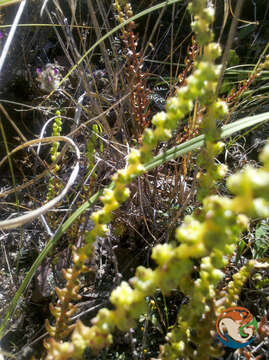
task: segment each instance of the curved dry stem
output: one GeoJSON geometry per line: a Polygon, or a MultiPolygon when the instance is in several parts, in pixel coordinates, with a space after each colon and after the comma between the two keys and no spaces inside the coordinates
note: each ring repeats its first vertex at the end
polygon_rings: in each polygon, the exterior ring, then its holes
{"type": "Polygon", "coordinates": [[[75,151],[77,159],[74,168],[66,185],[62,192],[57,196],[53,199],[44,205],[39,208],[29,212],[24,215],[8,220],[0,221],[0,229],[9,229],[18,227],[24,224],[45,213],[57,204],[67,193],[70,188],[73,184],[77,176],[79,171],[79,167],[80,153],[78,148],[74,142],[70,138],[63,136],[55,136],[51,137],[48,137],[41,139],[32,140],[23,144],[19,146],[13,150],[2,159],[0,163],[0,168],[3,164],[7,159],[7,158],[16,152],[26,147],[40,143],[40,142],[45,143],[49,143],[57,141],[63,141],[69,144],[75,151]]]}

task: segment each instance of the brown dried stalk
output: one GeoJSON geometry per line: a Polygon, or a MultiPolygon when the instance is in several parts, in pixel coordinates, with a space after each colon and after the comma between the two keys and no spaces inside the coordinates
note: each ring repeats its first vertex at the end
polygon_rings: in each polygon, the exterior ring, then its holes
{"type": "MultiPolygon", "coordinates": [[[[150,125],[149,117],[150,111],[148,107],[150,102],[149,95],[150,91],[146,87],[146,83],[145,79],[146,75],[143,69],[143,60],[142,51],[137,51],[138,40],[137,42],[137,37],[134,33],[135,22],[130,22],[122,31],[122,36],[121,36],[124,47],[124,55],[126,58],[126,64],[125,71],[127,79],[127,83],[131,91],[130,94],[130,102],[134,119],[137,126],[137,131],[138,139],[144,129],[150,125]]],[[[127,2],[124,6],[123,11],[118,1],[115,1],[115,8],[117,12],[117,17],[120,23],[133,16],[131,5],[127,2]]]]}
{"type": "Polygon", "coordinates": [[[197,43],[193,36],[192,38],[192,43],[191,47],[190,44],[187,49],[187,55],[184,60],[185,67],[183,71],[178,76],[178,84],[180,87],[185,85],[186,79],[193,69],[193,65],[199,53],[199,48],[197,43]]]}

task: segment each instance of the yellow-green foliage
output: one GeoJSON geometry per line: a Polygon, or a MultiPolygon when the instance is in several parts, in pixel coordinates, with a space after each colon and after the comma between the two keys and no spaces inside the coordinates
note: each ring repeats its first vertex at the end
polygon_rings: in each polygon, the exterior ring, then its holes
{"type": "MultiPolygon", "coordinates": [[[[90,139],[88,143],[86,156],[88,160],[88,175],[90,175],[94,180],[97,176],[94,170],[95,164],[95,157],[94,157],[97,150],[98,144],[98,134],[102,134],[102,128],[99,124],[94,124],[92,127],[92,134],[90,139]]],[[[101,141],[100,146],[100,152],[103,152],[103,144],[101,141]]]]}
{"type": "MultiPolygon", "coordinates": [[[[84,351],[89,346],[95,354],[112,343],[112,333],[115,328],[125,331],[136,326],[136,319],[147,310],[145,297],[153,295],[157,288],[167,295],[173,288],[178,288],[191,299],[188,304],[180,307],[177,324],[167,336],[167,343],[161,348],[160,359],[208,359],[220,351],[213,347],[210,332],[215,326],[216,317],[223,308],[236,302],[243,284],[255,265],[253,260],[236,274],[226,293],[216,291],[217,285],[224,276],[223,269],[227,264],[228,258],[234,252],[240,233],[248,226],[248,217],[269,217],[269,144],[260,155],[265,167],[258,169],[248,168],[244,171],[228,178],[228,187],[235,197],[227,198],[211,195],[216,180],[225,174],[225,168],[215,166],[214,158],[224,146],[217,141],[220,137],[215,123],[227,113],[226,104],[217,98],[215,94],[220,68],[214,62],[221,52],[220,45],[211,42],[212,38],[211,24],[214,18],[214,9],[207,6],[208,0],[193,0],[189,7],[194,19],[192,26],[202,50],[193,73],[187,80],[187,85],[179,89],[175,97],[170,98],[167,103],[167,111],[159,113],[152,118],[154,129],[145,129],[140,149],[133,149],[129,155],[126,168],[118,171],[113,177],[114,188],[105,190],[101,199],[104,208],[90,215],[95,227],[86,236],[84,245],[79,249],[74,249],[73,268],[66,271],[68,284],[78,284],[78,275],[85,270],[85,263],[90,255],[93,241],[99,236],[105,236],[108,230],[107,225],[113,217],[113,212],[129,197],[129,190],[126,186],[136,177],[145,171],[143,164],[149,160],[158,142],[168,140],[180,121],[192,110],[194,102],[198,100],[206,110],[203,124],[206,145],[203,154],[199,161],[204,173],[199,175],[200,181],[200,197],[203,201],[199,215],[194,214],[186,217],[183,224],[176,230],[176,239],[174,243],[159,245],[153,248],[152,257],[157,265],[155,270],[138,266],[135,277],[128,282],[124,282],[112,292],[110,300],[115,310],[101,309],[89,328],[77,320],[70,341],[63,342],[52,337],[45,343],[48,351],[47,360],[70,359],[81,359],[84,351]],[[193,281],[194,260],[200,264],[197,279],[193,281]]],[[[51,333],[60,333],[57,329],[61,303],[66,304],[66,298],[72,299],[71,287],[58,291],[60,296],[59,307],[55,312],[56,324],[51,333]]],[[[76,286],[73,297],[78,289],[76,286]]]]}
{"type": "MultiPolygon", "coordinates": [[[[59,136],[61,135],[62,127],[62,120],[60,111],[56,111],[56,116],[54,121],[53,126],[52,136],[59,136]]],[[[51,200],[53,197],[57,195],[57,185],[54,181],[54,177],[50,177],[49,181],[47,197],[47,201],[51,200]]],[[[52,161],[55,161],[59,154],[58,150],[59,146],[59,142],[54,142],[51,147],[50,152],[52,161]]],[[[54,170],[54,171],[55,176],[59,169],[59,165],[57,164],[56,163],[54,170]]]]}
{"type": "Polygon", "coordinates": [[[112,331],[116,327],[124,331],[135,326],[135,319],[146,310],[145,297],[153,294],[156,289],[161,289],[165,295],[172,289],[178,287],[191,298],[189,304],[181,307],[178,316],[178,325],[172,332],[167,335],[168,343],[162,348],[161,359],[175,359],[182,356],[186,359],[208,359],[212,355],[216,355],[216,349],[211,347],[212,339],[209,331],[214,328],[216,317],[224,308],[235,304],[244,282],[255,265],[255,261],[251,261],[233,276],[233,281],[228,286],[228,291],[217,294],[215,289],[219,281],[223,278],[224,274],[221,270],[227,263],[227,257],[233,253],[241,231],[247,227],[248,219],[244,213],[256,217],[261,215],[269,217],[269,201],[268,197],[269,183],[269,143],[261,154],[261,159],[264,163],[264,167],[260,169],[249,168],[242,172],[232,176],[227,180],[231,191],[237,195],[232,199],[216,196],[207,197],[203,202],[202,212],[198,217],[194,215],[186,217],[184,223],[178,228],[176,236],[179,243],[158,245],[153,250],[152,257],[156,262],[158,266],[153,270],[141,266],[137,268],[135,277],[128,283],[124,282],[112,292],[110,299],[116,310],[101,309],[94,321],[94,325],[89,328],[78,322],[73,333],[71,342],[60,343],[51,338],[47,359],[80,359],[85,348],[89,346],[95,353],[112,342],[112,331]],[[200,259],[200,275],[197,280],[192,280],[193,258],[200,259]],[[224,299],[217,307],[216,297],[224,299]],[[198,346],[196,351],[193,346],[189,346],[190,341],[198,346]],[[191,335],[191,330],[196,330],[196,335],[191,335]]]}

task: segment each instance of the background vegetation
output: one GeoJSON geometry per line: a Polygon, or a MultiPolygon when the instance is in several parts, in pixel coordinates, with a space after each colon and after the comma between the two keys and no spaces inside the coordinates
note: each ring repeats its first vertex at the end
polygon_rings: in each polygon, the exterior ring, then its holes
{"type": "MultiPolygon", "coordinates": [[[[132,1],[126,9],[123,1],[116,2],[121,10],[108,1],[42,1],[32,0],[24,8],[1,72],[0,159],[5,159],[7,153],[22,145],[13,155],[0,162],[0,220],[6,220],[46,205],[64,191],[64,195],[51,209],[12,229],[1,228],[1,258],[0,310],[2,338],[1,343],[4,358],[29,359],[46,357],[43,341],[48,335],[45,319],[54,324],[50,303],[56,305],[59,295],[54,288],[64,288],[66,279],[61,270],[73,266],[72,247],[81,248],[93,228],[92,213],[102,208],[99,196],[117,170],[125,168],[131,149],[141,147],[144,129],[153,129],[152,119],[158,112],[167,110],[166,101],[187,84],[186,80],[194,71],[202,51],[190,25],[192,20],[185,1],[171,1],[167,7],[159,1],[132,1]],[[54,136],[51,140],[38,140],[40,146],[31,146],[30,140],[54,136]],[[123,23],[134,15],[138,15],[134,22],[123,23]],[[67,136],[73,143],[59,136],[67,136]]],[[[205,132],[202,124],[205,112],[204,105],[196,101],[192,112],[182,120],[168,141],[157,144],[154,155],[166,153],[180,145],[177,157],[171,151],[169,159],[160,157],[148,164],[148,171],[130,183],[130,198],[113,212],[107,235],[97,237],[91,257],[86,263],[87,271],[80,274],[76,297],[69,301],[77,306],[67,315],[70,326],[78,319],[88,326],[101,308],[113,308],[109,301],[110,293],[123,281],[134,277],[137,266],[158,267],[150,257],[153,247],[160,244],[169,244],[174,240],[176,231],[186,215],[201,211],[201,193],[197,175],[204,167],[198,156],[202,141],[198,136],[205,132]]],[[[214,160],[228,166],[227,176],[249,165],[260,169],[258,156],[268,137],[268,124],[253,116],[268,112],[268,71],[266,67],[269,9],[267,1],[245,0],[227,54],[227,62],[218,93],[229,109],[229,115],[217,122],[218,128],[226,126],[225,148],[214,160]],[[246,118],[239,127],[235,121],[246,118]]],[[[147,309],[128,332],[116,331],[113,337],[113,345],[96,355],[87,348],[84,359],[150,359],[158,356],[167,334],[176,324],[178,311],[192,299],[176,286],[167,294],[159,289],[146,299],[147,309]]],[[[248,308],[264,328],[263,337],[241,352],[223,348],[219,359],[268,359],[268,268],[255,269],[243,287],[237,304],[248,308]]],[[[268,218],[263,219],[256,217],[240,237],[237,247],[225,268],[225,277],[216,287],[225,289],[234,274],[251,259],[264,260],[268,255],[268,218]]],[[[237,1],[213,0],[217,15],[212,28],[215,41],[229,47],[229,36],[237,1]]],[[[1,8],[0,45],[2,53],[17,11],[24,2],[1,8]]],[[[212,193],[230,197],[224,179],[219,178],[212,193]]],[[[194,281],[198,276],[200,264],[198,259],[191,275],[194,281]]],[[[224,60],[221,56],[215,61],[220,64],[224,60]]]]}

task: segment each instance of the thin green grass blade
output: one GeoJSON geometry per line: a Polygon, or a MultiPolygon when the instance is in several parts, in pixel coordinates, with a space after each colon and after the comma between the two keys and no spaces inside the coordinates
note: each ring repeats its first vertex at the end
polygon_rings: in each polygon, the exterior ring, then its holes
{"type": "MultiPolygon", "coordinates": [[[[163,164],[167,161],[172,160],[189,152],[197,149],[203,146],[204,142],[204,134],[194,138],[184,143],[174,147],[170,149],[165,152],[154,157],[150,162],[145,165],[147,171],[151,170],[154,168],[163,164]]],[[[248,127],[254,126],[265,121],[269,120],[269,112],[244,118],[226,125],[222,127],[221,138],[225,138],[230,136],[237,132],[242,130],[248,127]]]]}

